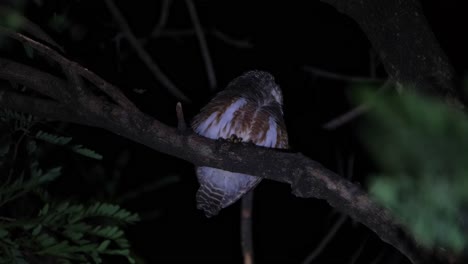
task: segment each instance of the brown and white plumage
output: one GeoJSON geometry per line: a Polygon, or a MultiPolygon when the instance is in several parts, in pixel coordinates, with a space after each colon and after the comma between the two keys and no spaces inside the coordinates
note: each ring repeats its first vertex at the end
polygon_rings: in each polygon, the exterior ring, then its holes
{"type": "MultiPolygon", "coordinates": [[[[196,133],[212,139],[229,138],[234,135],[246,142],[251,142],[260,146],[275,148],[288,148],[287,134],[283,119],[282,104],[282,93],[279,87],[275,82],[273,76],[266,72],[260,71],[249,71],[229,83],[226,89],[218,93],[201,111],[193,120],[192,127],[196,133]]],[[[245,174],[231,172],[208,167],[197,167],[196,172],[200,186],[196,197],[198,209],[204,210],[207,217],[215,216],[222,209],[232,204],[253,188],[260,182],[261,178],[245,174]]]]}

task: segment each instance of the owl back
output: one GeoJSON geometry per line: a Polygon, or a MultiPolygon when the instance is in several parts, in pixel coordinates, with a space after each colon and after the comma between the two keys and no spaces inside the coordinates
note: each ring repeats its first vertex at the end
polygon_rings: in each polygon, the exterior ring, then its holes
{"type": "MultiPolygon", "coordinates": [[[[287,133],[283,121],[281,105],[275,98],[278,94],[267,95],[268,91],[258,91],[258,87],[263,89],[266,85],[264,78],[254,79],[251,89],[257,89],[253,91],[242,89],[233,89],[232,84],[240,81],[235,79],[226,90],[221,92],[207,104],[194,119],[191,126],[197,134],[213,139],[223,138],[227,139],[234,135],[244,142],[249,142],[261,146],[273,148],[288,148],[287,133]]],[[[197,208],[203,210],[208,217],[215,215],[222,209],[235,202],[259,183],[262,178],[240,173],[236,173],[209,167],[197,167],[196,172],[200,187],[197,193],[197,208]]],[[[272,76],[267,73],[266,78],[272,76]]],[[[239,78],[245,77],[246,73],[239,78]]]]}

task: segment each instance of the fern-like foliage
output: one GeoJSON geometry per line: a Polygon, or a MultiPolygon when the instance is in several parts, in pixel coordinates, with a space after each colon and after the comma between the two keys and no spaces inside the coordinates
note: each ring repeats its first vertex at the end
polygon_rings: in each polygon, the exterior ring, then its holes
{"type": "Polygon", "coordinates": [[[102,155],[99,154],[94,151],[83,146],[79,144],[75,145],[72,145],[68,144],[72,141],[72,137],[65,137],[53,134],[47,133],[42,131],[38,131],[35,137],[41,140],[52,144],[69,147],[74,152],[87,157],[95,159],[100,160],[102,159],[102,155]]]}
{"type": "Polygon", "coordinates": [[[0,207],[5,204],[14,200],[38,188],[43,184],[50,182],[57,178],[60,174],[61,167],[56,167],[48,170],[44,172],[38,167],[38,163],[34,162],[31,166],[31,176],[27,180],[22,174],[15,180],[8,179],[4,184],[0,186],[0,207]]]}
{"type": "Polygon", "coordinates": [[[71,145],[72,138],[52,134],[40,131],[31,136],[31,128],[36,120],[31,116],[7,110],[0,110],[0,124],[10,127],[9,131],[18,134],[16,141],[13,136],[3,137],[7,139],[0,142],[0,209],[0,263],[102,263],[109,257],[122,257],[130,263],[135,263],[130,251],[130,244],[125,236],[124,227],[129,224],[133,224],[139,220],[138,215],[130,212],[115,204],[100,202],[88,204],[76,203],[52,197],[47,190],[47,185],[62,175],[61,165],[47,169],[42,168],[36,154],[43,144],[36,144],[38,140],[67,148],[79,154],[96,159],[102,159],[102,156],[89,149],[77,144],[71,145]],[[19,161],[15,160],[21,150],[28,159],[19,161]],[[28,204],[26,211],[22,209],[26,200],[28,204]]]}
{"type": "Polygon", "coordinates": [[[22,130],[26,131],[27,130],[34,124],[36,120],[35,119],[32,115],[18,112],[7,109],[0,108],[0,122],[4,123],[8,125],[14,129],[11,130],[15,131],[18,130],[22,130]]]}
{"type": "Polygon", "coordinates": [[[127,211],[115,205],[99,202],[89,206],[85,206],[81,204],[72,204],[68,202],[64,202],[57,204],[45,204],[36,216],[24,222],[5,222],[0,225],[0,243],[15,245],[0,247],[0,263],[29,263],[24,253],[35,256],[39,259],[49,257],[53,257],[65,263],[75,261],[82,263],[103,263],[102,255],[118,255],[126,257],[129,263],[134,263],[134,259],[130,256],[129,244],[120,225],[138,222],[138,216],[127,211]],[[106,220],[106,224],[94,224],[99,220],[106,220]],[[14,233],[19,233],[23,236],[14,238],[14,233]]]}

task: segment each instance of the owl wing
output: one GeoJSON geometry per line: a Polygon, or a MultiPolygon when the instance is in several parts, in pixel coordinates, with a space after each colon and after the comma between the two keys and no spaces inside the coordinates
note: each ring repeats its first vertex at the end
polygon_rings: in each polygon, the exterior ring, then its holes
{"type": "MultiPolygon", "coordinates": [[[[267,105],[263,106],[259,106],[256,102],[252,102],[242,98],[234,98],[229,103],[224,105],[225,109],[221,104],[215,106],[208,104],[206,107],[212,111],[206,112],[202,111],[194,120],[192,125],[195,132],[203,136],[214,139],[223,138],[228,138],[234,134],[238,137],[240,137],[246,142],[250,141],[256,145],[275,148],[287,148],[288,144],[286,131],[281,113],[275,113],[274,110],[280,108],[267,105]]],[[[196,196],[197,204],[197,208],[203,210],[207,218],[216,215],[219,211],[235,202],[261,182],[261,178],[241,173],[236,173],[209,167],[197,167],[196,172],[200,186],[196,196]]]]}

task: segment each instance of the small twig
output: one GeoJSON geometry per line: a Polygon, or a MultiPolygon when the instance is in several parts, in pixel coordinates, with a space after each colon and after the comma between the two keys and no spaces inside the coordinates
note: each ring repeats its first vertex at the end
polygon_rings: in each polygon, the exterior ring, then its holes
{"type": "Polygon", "coordinates": [[[335,155],[337,163],[337,174],[341,176],[341,177],[345,177],[346,176],[345,174],[343,160],[344,160],[343,155],[340,150],[336,150],[335,153],[335,155]]]}
{"type": "Polygon", "coordinates": [[[153,75],[158,81],[162,83],[165,88],[173,95],[180,100],[186,102],[190,102],[190,100],[183,92],[178,89],[168,77],[164,74],[160,68],[147,52],[140,44],[138,40],[132,32],[128,24],[119,10],[115,4],[112,0],[105,0],[106,5],[117,23],[122,31],[122,32],[127,40],[134,49],[139,57],[148,68],[153,75]]]}
{"type": "Polygon", "coordinates": [[[253,44],[247,40],[239,40],[232,37],[227,34],[216,29],[214,29],[213,28],[212,33],[215,37],[229,45],[239,48],[253,48],[253,44]]]}
{"type": "Polygon", "coordinates": [[[369,107],[366,105],[359,105],[351,110],[335,118],[324,124],[322,127],[327,130],[332,130],[337,128],[353,120],[359,116],[367,111],[369,107]]]}
{"type": "Polygon", "coordinates": [[[158,23],[157,23],[152,31],[151,35],[153,36],[157,36],[162,30],[165,26],[167,22],[169,15],[169,10],[172,3],[172,0],[163,0],[161,3],[161,11],[159,17],[158,23]]]}
{"type": "MultiPolygon", "coordinates": [[[[228,45],[238,48],[246,49],[247,48],[253,48],[254,45],[249,41],[241,39],[237,39],[217,29],[210,30],[205,28],[204,31],[205,32],[214,36],[214,37],[228,45]]],[[[191,29],[187,29],[175,30],[167,29],[158,33],[158,35],[152,37],[169,37],[173,38],[182,37],[191,37],[196,35],[195,30],[191,29]]]]}
{"type": "Polygon", "coordinates": [[[12,38],[29,45],[36,50],[51,58],[57,62],[63,67],[69,67],[73,68],[76,72],[82,76],[87,79],[109,96],[117,103],[121,106],[127,109],[136,109],[133,103],[126,98],[120,90],[86,68],[77,63],[66,58],[60,54],[56,51],[47,46],[32,39],[22,34],[0,27],[0,33],[5,34],[12,38]]]}
{"type": "Polygon", "coordinates": [[[22,141],[26,135],[27,133],[26,131],[22,131],[22,133],[20,137],[16,143],[15,144],[12,160],[15,161],[18,155],[19,147],[22,141]]]}
{"type": "Polygon", "coordinates": [[[133,200],[144,194],[146,194],[152,192],[161,188],[168,185],[176,183],[180,181],[180,177],[177,175],[168,175],[160,179],[158,179],[151,183],[142,185],[141,188],[139,188],[135,190],[130,191],[120,196],[116,201],[120,204],[128,201],[133,200]]]}
{"type": "MultiPolygon", "coordinates": [[[[368,103],[364,103],[360,105],[359,105],[347,112],[335,118],[334,118],[323,125],[322,128],[326,129],[327,130],[332,130],[337,128],[353,120],[364,113],[368,111],[370,106],[368,103]]],[[[381,92],[385,91],[391,87],[393,82],[388,79],[377,91],[377,93],[381,93],[381,92]]]]}
{"type": "Polygon", "coordinates": [[[354,170],[355,156],[354,154],[350,154],[348,158],[347,167],[347,172],[346,177],[351,181],[353,177],[354,170]]]}
{"type": "MultiPolygon", "coordinates": [[[[22,131],[22,133],[20,137],[16,143],[14,148],[12,160],[13,164],[16,163],[17,158],[20,145],[23,139],[26,135],[27,133],[26,131],[22,131]]],[[[13,174],[15,171],[15,166],[12,166],[9,170],[9,171],[6,182],[4,183],[5,185],[11,181],[13,174]]]]}
{"type": "Polygon", "coordinates": [[[368,237],[366,237],[364,241],[361,244],[357,250],[352,256],[350,259],[349,264],[353,264],[356,263],[356,262],[361,254],[362,254],[364,248],[368,240],[368,237]]]}
{"type": "Polygon", "coordinates": [[[329,243],[331,240],[335,235],[339,229],[344,223],[347,220],[348,216],[343,214],[340,217],[334,224],[330,230],[320,243],[306,258],[302,263],[305,264],[312,263],[321,253],[329,243]]]}
{"type": "Polygon", "coordinates": [[[194,27],[196,34],[200,47],[201,52],[204,62],[210,87],[211,91],[215,90],[217,85],[215,72],[206,40],[204,33],[199,20],[195,5],[192,0],[186,0],[186,4],[189,12],[190,17],[194,27]]]}
{"type": "Polygon", "coordinates": [[[241,226],[240,230],[241,234],[241,244],[243,256],[243,264],[253,264],[254,262],[253,240],[252,233],[252,215],[253,201],[253,197],[254,189],[245,194],[242,198],[241,205],[241,226]]]}
{"type": "Polygon", "coordinates": [[[320,69],[310,66],[304,66],[303,69],[305,71],[313,74],[319,76],[330,79],[342,81],[353,82],[361,82],[370,83],[379,82],[383,82],[384,80],[376,78],[364,77],[349,76],[335,73],[320,69]]]}
{"type": "Polygon", "coordinates": [[[179,132],[183,132],[187,130],[187,125],[184,118],[184,114],[183,112],[182,105],[179,101],[176,105],[176,113],[178,122],[177,124],[177,128],[179,132]]]}
{"type": "Polygon", "coordinates": [[[376,264],[380,263],[380,262],[385,255],[386,251],[384,248],[375,258],[370,264],[376,264]]]}

